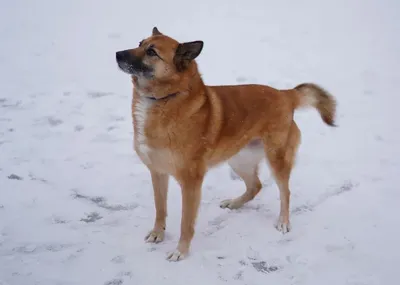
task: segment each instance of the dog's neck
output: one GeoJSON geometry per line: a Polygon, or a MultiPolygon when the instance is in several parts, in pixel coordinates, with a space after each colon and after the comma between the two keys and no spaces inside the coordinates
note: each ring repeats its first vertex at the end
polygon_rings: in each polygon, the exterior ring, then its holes
{"type": "Polygon", "coordinates": [[[135,91],[139,97],[147,99],[153,101],[165,101],[171,99],[175,97],[182,92],[177,91],[177,92],[166,93],[166,94],[158,92],[155,92],[155,90],[144,90],[135,86],[134,85],[135,91]]]}
{"type": "Polygon", "coordinates": [[[141,97],[156,101],[159,100],[165,100],[173,98],[181,92],[176,91],[164,90],[158,86],[152,86],[146,82],[135,76],[132,76],[132,82],[135,90],[137,94],[141,97]]]}
{"type": "Polygon", "coordinates": [[[170,99],[174,97],[180,93],[178,92],[174,92],[176,93],[167,94],[167,95],[160,98],[146,96],[147,99],[148,97],[148,99],[156,101],[161,100],[165,100],[170,99]]]}
{"type": "Polygon", "coordinates": [[[194,63],[188,71],[178,79],[182,82],[180,84],[176,84],[169,82],[165,82],[151,83],[145,79],[137,76],[132,76],[132,82],[135,90],[137,94],[141,97],[146,98],[150,100],[157,101],[163,101],[171,99],[175,97],[180,94],[190,94],[192,93],[197,94],[201,93],[201,91],[205,86],[200,74],[198,73],[197,69],[197,65],[194,63]],[[196,89],[200,88],[200,90],[196,89]]]}

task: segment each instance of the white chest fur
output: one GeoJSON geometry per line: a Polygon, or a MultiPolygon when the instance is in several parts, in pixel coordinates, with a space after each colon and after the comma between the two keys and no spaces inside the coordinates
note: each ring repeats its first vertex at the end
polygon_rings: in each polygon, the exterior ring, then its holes
{"type": "Polygon", "coordinates": [[[136,102],[133,110],[134,122],[136,131],[135,136],[135,149],[138,155],[144,164],[156,171],[160,173],[166,173],[170,174],[175,173],[178,161],[179,161],[168,148],[161,147],[155,148],[150,147],[148,138],[146,135],[147,120],[148,120],[151,109],[157,103],[153,100],[146,98],[140,97],[136,102]]]}
{"type": "Polygon", "coordinates": [[[134,113],[133,113],[135,121],[136,128],[136,132],[135,143],[140,156],[147,161],[149,153],[151,150],[147,144],[147,139],[145,133],[145,127],[149,109],[151,108],[154,103],[150,100],[146,98],[139,98],[135,106],[134,113]]]}

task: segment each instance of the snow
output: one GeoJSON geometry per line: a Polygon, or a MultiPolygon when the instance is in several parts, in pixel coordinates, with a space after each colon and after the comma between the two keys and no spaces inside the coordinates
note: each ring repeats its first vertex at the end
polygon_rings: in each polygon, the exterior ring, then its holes
{"type": "Polygon", "coordinates": [[[241,284],[245,285],[278,284],[351,284],[356,285],[397,284],[400,253],[398,248],[399,222],[400,125],[396,122],[399,103],[400,22],[398,1],[346,0],[265,1],[216,1],[206,0],[189,3],[183,0],[157,1],[92,1],[15,0],[3,2],[0,14],[0,285],[135,284],[139,285],[164,284],[241,284]],[[144,243],[144,237],[153,225],[154,211],[150,175],[133,150],[130,108],[131,98],[131,81],[117,69],[115,51],[133,47],[150,34],[153,27],[181,41],[204,40],[205,46],[197,62],[206,84],[263,83],[279,88],[289,88],[303,82],[312,81],[328,89],[338,100],[338,128],[327,128],[314,110],[297,112],[296,119],[302,132],[302,142],[291,182],[291,232],[282,236],[273,225],[279,213],[279,193],[266,166],[262,167],[263,190],[255,199],[240,210],[219,209],[219,201],[242,194],[244,187],[241,181],[231,179],[228,166],[223,165],[209,172],[204,183],[201,207],[190,254],[184,261],[172,263],[165,260],[166,254],[175,248],[179,237],[181,201],[179,188],[175,180],[170,181],[168,225],[165,242],[155,245],[144,243]]]}

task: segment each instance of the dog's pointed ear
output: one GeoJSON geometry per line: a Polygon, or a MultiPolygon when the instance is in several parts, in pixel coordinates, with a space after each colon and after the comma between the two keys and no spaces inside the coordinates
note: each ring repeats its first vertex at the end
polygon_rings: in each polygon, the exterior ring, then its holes
{"type": "Polygon", "coordinates": [[[201,52],[204,44],[203,41],[194,41],[192,42],[188,42],[179,44],[176,50],[174,58],[174,62],[178,71],[182,71],[188,67],[189,63],[197,57],[201,52]]]}
{"type": "Polygon", "coordinates": [[[156,28],[158,27],[153,27],[152,34],[153,36],[158,35],[162,35],[162,33],[156,28]]]}

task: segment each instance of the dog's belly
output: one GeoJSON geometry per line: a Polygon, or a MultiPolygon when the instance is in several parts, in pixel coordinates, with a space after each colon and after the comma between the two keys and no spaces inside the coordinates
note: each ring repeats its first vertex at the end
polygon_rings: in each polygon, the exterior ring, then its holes
{"type": "Polygon", "coordinates": [[[265,156],[264,146],[261,140],[254,140],[248,144],[237,153],[233,156],[227,161],[231,168],[231,179],[235,179],[239,178],[235,171],[238,171],[242,173],[248,173],[253,174],[253,172],[256,167],[261,161],[265,156]]]}
{"type": "Polygon", "coordinates": [[[259,160],[265,156],[264,149],[264,145],[262,140],[258,138],[254,138],[246,144],[240,148],[236,146],[233,148],[228,145],[218,147],[217,151],[213,151],[212,155],[208,159],[207,164],[209,168],[213,168],[223,163],[235,161],[241,164],[245,164],[252,163],[252,161],[259,160]]]}

